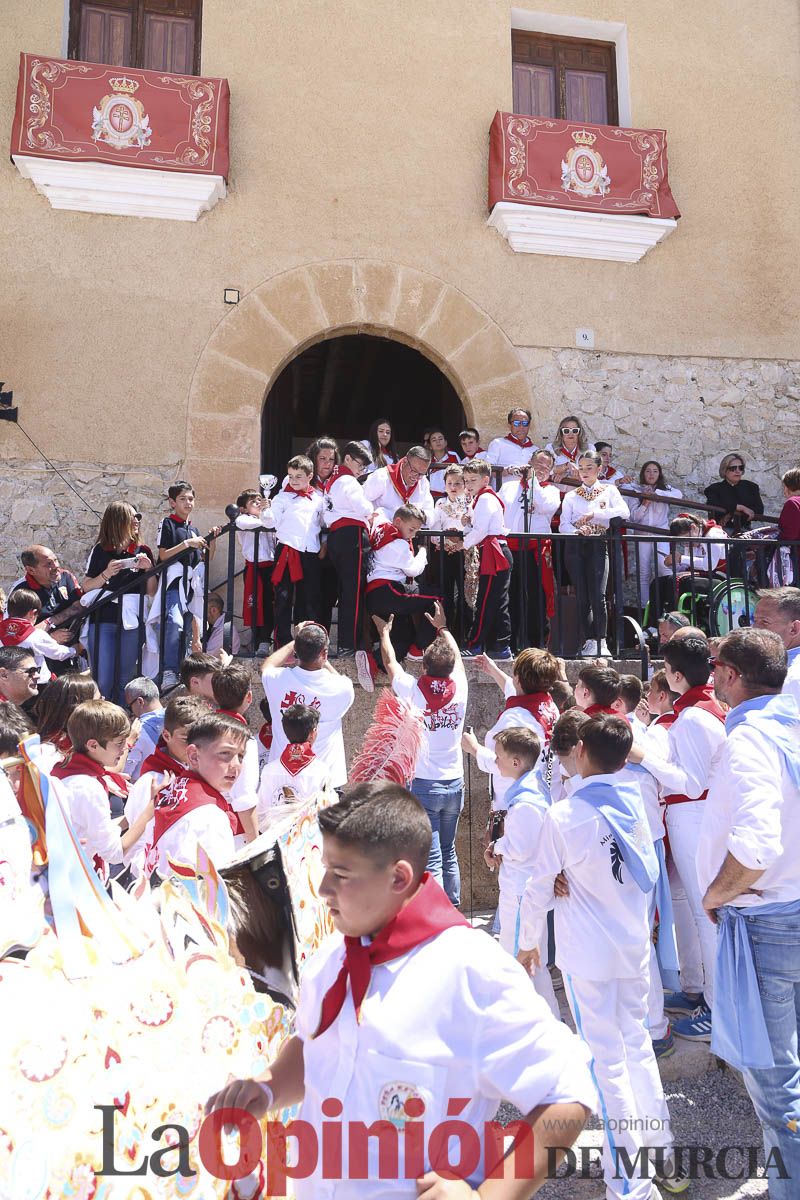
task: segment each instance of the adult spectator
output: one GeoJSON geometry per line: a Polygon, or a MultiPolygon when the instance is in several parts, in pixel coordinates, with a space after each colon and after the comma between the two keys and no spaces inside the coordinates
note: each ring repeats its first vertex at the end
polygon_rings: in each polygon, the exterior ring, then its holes
{"type": "Polygon", "coordinates": [[[595,446],[590,443],[581,421],[577,416],[571,415],[561,419],[554,441],[546,447],[554,456],[554,465],[553,478],[555,483],[580,484],[579,460],[584,453],[595,452],[595,446]]]}
{"type": "MultiPolygon", "coordinates": [[[[634,484],[634,490],[640,493],[640,498],[630,504],[632,522],[657,530],[662,530],[668,527],[671,517],[670,507],[666,499],[681,499],[681,491],[668,485],[660,463],[654,459],[644,463],[640,471],[638,485],[634,484]]],[[[649,598],[649,591],[655,559],[660,569],[665,569],[656,554],[654,542],[647,541],[635,543],[641,604],[645,605],[649,598]]],[[[629,531],[639,536],[647,536],[646,530],[633,530],[629,531]]],[[[657,614],[651,614],[652,622],[657,614]]]]}
{"type": "MultiPolygon", "coordinates": [[[[25,569],[25,576],[13,585],[12,592],[21,587],[28,588],[36,593],[42,604],[39,621],[54,640],[63,645],[74,645],[78,642],[79,631],[86,614],[78,605],[82,592],[76,577],[70,572],[62,568],[54,551],[42,545],[33,545],[21,551],[20,560],[25,569]],[[69,617],[66,610],[74,610],[69,617]]],[[[67,660],[59,661],[45,659],[52,673],[57,675],[71,669],[71,665],[67,660]]]]}
{"type": "Polygon", "coordinates": [[[688,618],[684,615],[675,611],[665,613],[665,615],[658,622],[659,647],[662,648],[671,641],[677,631],[690,625],[688,618]]]}
{"type": "Polygon", "coordinates": [[[754,617],[754,627],[776,633],[780,637],[787,652],[787,671],[783,688],[783,692],[794,697],[800,708],[800,588],[785,586],[759,592],[754,617]]]}
{"type": "MultiPolygon", "coordinates": [[[[133,782],[139,778],[142,764],[155,750],[163,729],[164,719],[164,709],[161,704],[159,689],[152,679],[142,676],[128,682],[124,690],[125,703],[138,726],[138,735],[130,750],[126,760],[126,773],[133,782]]],[[[136,734],[135,724],[132,732],[136,734]]]]}
{"type": "Polygon", "coordinates": [[[319,710],[320,720],[314,750],[317,757],[328,766],[333,788],[343,787],[347,780],[347,774],[342,726],[342,720],[354,702],[354,687],[350,679],[338,673],[328,660],[329,640],[327,631],[318,623],[306,622],[299,627],[294,639],[265,659],[262,671],[262,681],[272,717],[273,737],[269,762],[279,759],[288,742],[281,720],[282,711],[294,704],[304,704],[319,710]],[[297,666],[286,665],[294,656],[297,666]]]}
{"type": "Polygon", "coordinates": [[[385,521],[391,523],[395,512],[401,505],[412,504],[422,509],[428,525],[433,517],[434,506],[429,483],[426,476],[431,460],[431,451],[420,445],[411,447],[405,456],[395,463],[374,471],[367,479],[364,485],[364,494],[385,521]]]}
{"type": "MultiPolygon", "coordinates": [[[[224,609],[224,603],[220,596],[212,593],[208,598],[207,606],[208,616],[208,632],[206,640],[206,653],[211,654],[218,654],[224,647],[225,620],[224,609]]],[[[241,647],[238,631],[232,621],[228,623],[230,629],[231,645],[231,651],[232,655],[238,655],[241,647]]]]}
{"type": "Polygon", "coordinates": [[[491,441],[486,452],[485,459],[494,470],[501,469],[503,479],[518,477],[522,468],[528,466],[537,448],[529,437],[531,421],[531,411],[525,408],[514,408],[507,414],[508,433],[491,441]]]}
{"type": "Polygon", "coordinates": [[[371,423],[367,438],[362,441],[362,445],[372,453],[372,463],[366,469],[368,474],[397,462],[400,456],[395,445],[393,428],[390,421],[384,417],[380,417],[371,423]]]}
{"type": "Polygon", "coordinates": [[[726,720],[727,739],[715,764],[697,844],[697,872],[706,915],[717,925],[717,956],[712,1049],[741,1071],[763,1129],[765,1154],[772,1167],[769,1192],[773,1200],[795,1198],[800,1174],[800,1145],[795,1114],[800,1113],[800,1080],[798,984],[800,977],[800,826],[796,817],[800,806],[800,716],[794,703],[780,694],[786,671],[786,653],[778,634],[763,629],[738,629],[722,639],[715,662],[715,690],[730,707],[726,720]],[[781,1161],[785,1174],[775,1179],[775,1159],[781,1161]]]}
{"type": "Polygon", "coordinates": [[[43,692],[36,703],[35,711],[37,730],[41,741],[45,771],[72,751],[72,744],[67,733],[68,720],[74,710],[81,704],[87,701],[101,698],[96,683],[88,672],[72,672],[54,680],[43,692]]]}
{"type": "Polygon", "coordinates": [[[712,514],[720,526],[734,536],[749,529],[753,518],[763,516],[764,506],[759,487],[755,482],[744,479],[745,463],[744,457],[737,452],[725,455],[721,461],[719,469],[720,480],[709,485],[704,492],[708,504],[717,507],[722,512],[712,514]]]}
{"type": "Polygon", "coordinates": [[[795,543],[782,549],[780,557],[780,572],[777,577],[780,584],[796,584],[800,579],[800,468],[792,468],[783,474],[782,481],[785,500],[781,510],[778,526],[778,540],[795,543]]]}
{"type": "Polygon", "coordinates": [[[0,701],[8,701],[22,708],[38,694],[38,680],[39,670],[32,652],[21,646],[0,647],[0,701]]]}

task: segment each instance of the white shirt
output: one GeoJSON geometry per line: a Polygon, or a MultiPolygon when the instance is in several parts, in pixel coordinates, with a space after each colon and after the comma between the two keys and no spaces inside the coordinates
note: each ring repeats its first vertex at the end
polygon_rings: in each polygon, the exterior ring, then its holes
{"type": "MultiPolygon", "coordinates": [[[[496,811],[504,809],[505,796],[512,781],[500,774],[496,767],[496,756],[494,750],[497,734],[503,729],[515,727],[523,727],[531,729],[538,737],[544,754],[546,748],[549,744],[544,728],[532,713],[522,706],[502,710],[493,726],[485,734],[483,747],[478,748],[476,759],[479,769],[492,776],[492,809],[496,811]]],[[[516,695],[516,689],[512,679],[508,678],[504,686],[504,699],[507,700],[516,695]]],[[[540,757],[538,766],[543,761],[540,757]]]]}
{"type": "Polygon", "coordinates": [[[404,701],[423,713],[424,736],[416,768],[416,777],[425,780],[463,780],[463,758],[461,743],[466,711],[468,688],[466,678],[460,673],[452,678],[456,686],[453,700],[437,712],[426,715],[427,701],[417,685],[417,680],[408,672],[402,671],[392,682],[393,691],[404,701]]]}
{"type": "Polygon", "coordinates": [[[374,506],[357,479],[350,473],[338,475],[330,487],[324,494],[323,520],[329,530],[337,521],[345,519],[358,521],[366,527],[373,513],[374,506]]]}
{"type": "Polygon", "coordinates": [[[784,694],[793,695],[800,707],[800,646],[787,651],[788,659],[788,668],[782,691],[784,694]]]}
{"type": "Polygon", "coordinates": [[[170,876],[169,860],[192,866],[196,865],[198,846],[202,848],[217,868],[225,866],[234,855],[236,848],[230,822],[226,814],[212,801],[192,810],[173,824],[164,834],[157,845],[157,872],[163,879],[170,876]]]}
{"type": "Polygon", "coordinates": [[[320,548],[320,536],[323,520],[323,496],[316,491],[309,497],[294,491],[283,489],[272,499],[272,511],[275,523],[276,537],[279,543],[307,553],[317,553],[320,548]]]}
{"type": "MultiPolygon", "coordinates": [[[[727,551],[727,534],[721,529],[713,526],[705,536],[703,542],[697,541],[686,544],[686,553],[677,556],[675,566],[678,574],[689,572],[692,568],[696,574],[715,570],[720,561],[725,558],[727,551]]],[[[672,556],[675,550],[675,543],[659,542],[656,547],[658,575],[672,575],[673,566],[664,564],[664,556],[672,556]]]]}
{"type": "Polygon", "coordinates": [[[644,756],[642,764],[658,781],[664,795],[686,795],[690,800],[699,799],[708,788],[712,765],[725,742],[725,728],[723,723],[712,714],[695,706],[682,710],[667,732],[668,746],[668,757],[664,758],[657,754],[651,742],[642,742],[644,756]]]}
{"type": "MultiPolygon", "coordinates": [[[[149,803],[152,783],[155,778],[160,784],[164,778],[163,772],[147,772],[140,775],[130,788],[124,807],[124,814],[129,828],[143,812],[149,803]]],[[[135,875],[140,875],[144,869],[147,850],[152,844],[154,833],[154,818],[151,817],[141,838],[127,854],[127,861],[135,875]]]]}
{"type": "Polygon", "coordinates": [[[590,501],[579,494],[581,489],[575,489],[564,494],[559,529],[561,533],[576,534],[575,521],[582,516],[590,515],[592,523],[607,529],[611,519],[617,517],[626,518],[630,516],[628,506],[616,487],[612,484],[597,482],[592,490],[601,489],[600,494],[590,501]]]}
{"type": "Polygon", "coordinates": [[[595,453],[595,447],[593,443],[588,443],[585,450],[578,449],[574,458],[565,453],[563,448],[557,449],[554,443],[551,442],[544,448],[554,456],[554,468],[559,466],[570,465],[574,467],[577,472],[577,467],[580,456],[585,453],[595,453]]]}
{"type": "MultiPolygon", "coordinates": [[[[495,843],[495,852],[503,857],[499,872],[499,886],[501,891],[517,897],[523,894],[527,881],[538,869],[538,849],[542,826],[549,806],[544,796],[538,797],[530,793],[524,793],[507,811],[504,822],[504,834],[495,843]]],[[[508,779],[509,786],[515,781],[508,779]]]]}
{"type": "Polygon", "coordinates": [[[540,945],[548,909],[554,906],[556,961],[562,972],[597,981],[643,976],[649,959],[648,895],[641,891],[623,861],[621,867],[612,859],[613,835],[607,820],[587,801],[581,798],[581,791],[592,782],[614,783],[619,777],[610,773],[578,781],[571,793],[550,807],[543,822],[536,861],[536,872],[526,885],[521,908],[520,946],[526,950],[540,945]],[[556,875],[564,871],[571,891],[569,897],[553,900],[553,886],[556,875]],[[622,880],[614,876],[615,867],[622,880]]]}
{"type": "Polygon", "coordinates": [[[65,802],[65,807],[77,839],[85,841],[84,850],[89,858],[97,856],[109,864],[117,864],[127,860],[123,853],[119,823],[111,819],[108,793],[97,778],[87,775],[74,775],[55,781],[65,802]]]}
{"type": "MultiPolygon", "coordinates": [[[[433,514],[428,527],[432,529],[445,531],[450,530],[462,530],[469,527],[471,523],[471,501],[463,494],[454,501],[445,496],[436,500],[433,514]]],[[[434,544],[439,545],[438,539],[434,544]]]]}
{"type": "Polygon", "coordinates": [[[268,763],[263,770],[258,790],[258,818],[259,830],[263,832],[270,809],[286,803],[304,802],[317,797],[325,791],[330,790],[330,772],[327,765],[315,756],[307,766],[295,774],[290,773],[279,760],[268,763]]]}
{"type": "Polygon", "coordinates": [[[433,515],[434,506],[428,479],[423,476],[417,482],[407,501],[402,498],[395,487],[387,468],[383,467],[375,471],[369,476],[364,485],[364,492],[376,510],[383,515],[385,519],[391,522],[397,509],[405,503],[414,504],[425,512],[427,525],[433,515]]]}
{"type": "Polygon", "coordinates": [[[274,521],[271,508],[263,508],[259,517],[255,517],[247,514],[239,514],[236,519],[237,538],[240,544],[245,561],[253,563],[255,556],[255,549],[256,531],[258,531],[258,562],[273,562],[275,546],[274,521]]]}
{"type": "MultiPolygon", "coordinates": [[[[528,532],[549,535],[551,531],[551,521],[561,504],[562,496],[558,488],[551,484],[541,485],[532,472],[529,477],[528,506],[528,532]]],[[[517,479],[510,479],[504,483],[500,489],[499,494],[506,507],[505,514],[509,534],[525,532],[523,491],[521,481],[517,479]]]]}
{"type": "Polygon", "coordinates": [[[273,739],[270,754],[270,763],[278,759],[288,742],[282,727],[281,716],[283,709],[297,703],[305,704],[318,709],[320,714],[317,739],[314,746],[316,756],[328,765],[333,787],[341,787],[348,781],[341,722],[354,703],[354,685],[348,678],[327,668],[312,671],[296,666],[283,668],[265,667],[262,680],[272,717],[273,739]]]}
{"type": "MultiPolygon", "coordinates": [[[[259,776],[260,772],[258,750],[258,744],[254,736],[249,736],[246,744],[244,757],[240,773],[230,790],[224,793],[235,812],[240,813],[255,808],[258,802],[259,776]]],[[[237,834],[234,839],[237,849],[244,845],[246,840],[244,834],[237,834]]]]}
{"type": "MultiPolygon", "coordinates": [[[[394,464],[397,460],[392,454],[383,449],[381,453],[386,464],[394,464]]],[[[373,457],[373,461],[365,469],[365,474],[372,474],[377,470],[382,468],[375,462],[373,457]]],[[[373,455],[374,453],[372,446],[368,439],[362,439],[359,443],[373,455]]]]}
{"type": "MultiPolygon", "coordinates": [[[[746,868],[764,872],[753,885],[762,895],[742,894],[733,901],[737,908],[757,909],[761,905],[796,901],[800,896],[800,791],[790,780],[783,755],[746,720],[731,731],[715,763],[704,808],[697,850],[697,872],[701,895],[718,874],[728,851],[746,868]]],[[[800,725],[788,731],[800,751],[800,725]]]]}
{"type": "Polygon", "coordinates": [[[406,539],[398,538],[382,547],[371,552],[367,577],[368,582],[378,579],[390,580],[402,583],[408,578],[415,578],[422,573],[427,565],[427,553],[424,547],[415,553],[411,544],[406,539]]]}
{"type": "Polygon", "coordinates": [[[505,435],[491,440],[485,455],[479,456],[496,468],[519,467],[529,465],[533,456],[539,448],[527,439],[528,444],[524,446],[509,436],[505,435]]]}
{"type": "Polygon", "coordinates": [[[469,549],[480,544],[489,536],[505,537],[507,531],[504,515],[503,505],[496,495],[487,492],[477,498],[472,507],[472,527],[465,532],[464,541],[464,548],[469,549]]]}
{"type": "MultiPolygon", "coordinates": [[[[395,1116],[410,1095],[424,1099],[424,1144],[426,1153],[431,1132],[447,1117],[448,1102],[456,1096],[470,1099],[457,1118],[476,1130],[483,1155],[485,1121],[491,1121],[501,1099],[507,1099],[524,1113],[541,1104],[576,1101],[594,1109],[596,1099],[588,1068],[589,1049],[563,1024],[556,1021],[519,964],[489,936],[465,927],[450,928],[399,958],[374,967],[358,1023],[349,990],[339,1015],[325,1032],[315,1039],[323,997],[336,979],[343,961],[343,942],[338,934],[328,939],[307,964],[301,985],[295,1030],[303,1043],[305,1090],[300,1117],[319,1131],[325,1118],[320,1107],[327,1097],[339,1098],[344,1109],[341,1119],[352,1130],[354,1122],[372,1123],[395,1116]]],[[[348,1137],[343,1137],[343,1179],[322,1179],[322,1159],[312,1177],[293,1181],[296,1200],[411,1200],[418,1195],[414,1178],[404,1179],[403,1136],[399,1137],[399,1179],[379,1179],[376,1138],[369,1138],[369,1180],[348,1179],[348,1137]]],[[[472,1180],[476,1187],[487,1171],[481,1157],[472,1180]]],[[[422,1170],[430,1169],[427,1152],[422,1170]]]]}
{"type": "Polygon", "coordinates": [[[34,658],[36,665],[39,669],[38,682],[45,685],[51,681],[51,671],[44,658],[48,658],[58,662],[75,657],[77,649],[73,646],[60,645],[44,628],[34,628],[27,638],[16,644],[21,648],[27,650],[34,658]]]}
{"type": "Polygon", "coordinates": [[[630,515],[632,520],[638,523],[657,528],[668,528],[671,518],[670,506],[663,502],[659,502],[657,498],[662,496],[677,499],[682,498],[682,491],[672,487],[646,492],[644,486],[640,484],[629,484],[631,489],[641,493],[642,497],[648,497],[648,503],[640,499],[630,503],[630,515]]]}

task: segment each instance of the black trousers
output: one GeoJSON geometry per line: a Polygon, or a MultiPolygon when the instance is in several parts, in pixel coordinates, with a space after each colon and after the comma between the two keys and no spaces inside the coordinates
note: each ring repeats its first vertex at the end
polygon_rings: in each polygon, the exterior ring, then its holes
{"type": "Polygon", "coordinates": [[[259,643],[270,641],[273,637],[275,620],[273,586],[271,577],[274,566],[273,561],[253,564],[253,601],[249,612],[243,612],[243,625],[252,630],[252,645],[254,649],[259,643]],[[259,623],[258,618],[259,608],[263,616],[263,621],[259,623]]]}
{"type": "Polygon", "coordinates": [[[565,552],[566,565],[576,590],[579,640],[580,645],[590,639],[600,641],[606,638],[608,618],[606,594],[609,572],[608,549],[606,539],[601,535],[575,535],[574,539],[566,543],[565,552]]]}
{"type": "Polygon", "coordinates": [[[464,581],[464,552],[448,553],[437,548],[439,543],[431,540],[429,554],[429,565],[428,569],[429,589],[442,597],[448,626],[457,642],[461,642],[465,637],[472,623],[473,613],[466,600],[464,581]]]}
{"type": "Polygon", "coordinates": [[[436,630],[425,618],[426,613],[433,615],[437,597],[428,593],[407,593],[399,583],[377,587],[366,592],[366,606],[369,613],[385,619],[394,616],[390,638],[398,661],[403,661],[413,643],[423,650],[435,639],[436,630]]]}
{"type": "Polygon", "coordinates": [[[339,590],[338,613],[338,650],[354,650],[361,645],[362,597],[362,584],[365,571],[365,556],[367,548],[366,530],[362,527],[349,525],[328,531],[328,553],[337,573],[339,590]]]}
{"type": "Polygon", "coordinates": [[[511,552],[504,546],[502,552],[509,566],[509,570],[501,571],[494,575],[480,575],[479,584],[474,615],[468,638],[468,647],[473,648],[480,646],[489,649],[501,649],[509,646],[511,635],[511,626],[509,608],[509,595],[512,559],[511,552]]]}
{"type": "MultiPolygon", "coordinates": [[[[280,647],[292,640],[291,626],[293,621],[313,620],[318,621],[320,617],[319,599],[320,595],[320,562],[318,554],[301,552],[303,578],[295,583],[292,582],[288,564],[284,569],[282,577],[279,582],[273,584],[276,646],[280,647]]],[[[276,563],[282,548],[279,544],[276,548],[276,563]]]]}
{"type": "Polygon", "coordinates": [[[535,551],[531,548],[512,550],[513,566],[510,584],[510,609],[512,646],[515,653],[530,646],[545,647],[549,636],[549,623],[547,615],[546,598],[543,590],[540,565],[535,551]],[[527,619],[524,626],[523,613],[527,619]]]}

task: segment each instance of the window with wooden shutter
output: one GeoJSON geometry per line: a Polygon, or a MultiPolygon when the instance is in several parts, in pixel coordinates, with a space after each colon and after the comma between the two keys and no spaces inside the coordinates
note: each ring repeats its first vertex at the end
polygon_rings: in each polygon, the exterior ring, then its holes
{"type": "Polygon", "coordinates": [[[523,115],[538,116],[600,124],[618,125],[618,109],[616,75],[616,46],[610,43],[512,30],[513,89],[514,112],[523,115]]]}
{"type": "Polygon", "coordinates": [[[200,74],[200,56],[202,0],[70,0],[70,19],[68,54],[70,58],[105,63],[125,67],[137,67],[179,74],[200,74]]]}

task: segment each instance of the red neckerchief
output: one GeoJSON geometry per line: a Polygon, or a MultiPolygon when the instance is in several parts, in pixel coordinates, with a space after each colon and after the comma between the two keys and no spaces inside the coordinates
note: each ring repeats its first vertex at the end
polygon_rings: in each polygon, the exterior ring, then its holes
{"type": "Polygon", "coordinates": [[[220,709],[216,709],[217,715],[224,715],[229,717],[245,726],[245,727],[249,729],[247,720],[239,713],[228,710],[220,709]]]}
{"type": "Polygon", "coordinates": [[[374,551],[380,550],[398,540],[406,540],[409,547],[413,549],[412,543],[406,539],[403,539],[403,535],[394,524],[388,523],[382,523],[374,528],[370,534],[370,548],[374,551]]]}
{"type": "Polygon", "coordinates": [[[65,755],[71,753],[73,749],[71,741],[66,732],[62,732],[44,740],[50,742],[58,751],[65,755]]]}
{"type": "Polygon", "coordinates": [[[599,478],[605,481],[609,480],[616,474],[616,470],[612,465],[604,468],[597,474],[599,478]]]}
{"type": "Polygon", "coordinates": [[[312,746],[306,742],[300,744],[288,743],[280,755],[280,761],[284,768],[293,776],[297,775],[316,758],[312,746]]]}
{"type": "Polygon", "coordinates": [[[578,444],[573,451],[569,451],[562,443],[560,453],[568,459],[572,463],[576,462],[581,452],[580,449],[580,445],[578,444]]]}
{"type": "Polygon", "coordinates": [[[432,464],[440,465],[444,463],[451,464],[458,464],[458,457],[454,451],[448,449],[441,458],[432,457],[432,464]]]}
{"type": "MultiPolygon", "coordinates": [[[[28,588],[37,592],[41,590],[48,590],[46,585],[42,585],[32,577],[28,571],[26,571],[25,578],[25,583],[28,588]]],[[[53,584],[54,587],[59,585],[53,584]]]]}
{"type": "Polygon", "coordinates": [[[194,771],[186,770],[166,788],[159,793],[155,806],[153,846],[157,845],[166,832],[183,817],[195,809],[211,804],[220,809],[228,818],[233,835],[243,831],[237,814],[232,808],[228,800],[216,789],[194,771]]]}
{"type": "Polygon", "coordinates": [[[314,494],[314,490],[312,486],[307,487],[306,489],[300,490],[293,488],[289,483],[283,488],[283,492],[306,498],[313,498],[314,494]]]}
{"type": "Polygon", "coordinates": [[[486,453],[484,448],[479,447],[473,454],[467,455],[462,455],[462,462],[470,462],[486,453]]]}
{"type": "Polygon", "coordinates": [[[319,1022],[314,1037],[318,1037],[328,1029],[338,1016],[345,1002],[348,978],[357,1019],[360,1020],[361,1006],[368,990],[373,966],[380,965],[400,957],[452,927],[469,926],[469,922],[453,907],[439,884],[425,871],[418,891],[392,920],[376,934],[371,943],[364,945],[360,937],[344,936],[344,962],[334,983],[323,998],[319,1022]]]}
{"type": "Polygon", "coordinates": [[[6,618],[0,622],[0,644],[7,646],[16,646],[28,638],[35,628],[34,623],[23,618],[6,618]]]}
{"type": "Polygon", "coordinates": [[[589,717],[604,714],[614,716],[621,716],[618,712],[611,708],[597,703],[593,703],[584,710],[585,715],[589,717]]]}
{"type": "Polygon", "coordinates": [[[452,702],[456,692],[456,683],[451,677],[441,678],[424,674],[417,679],[417,685],[426,702],[425,717],[435,714],[452,702]]]}
{"type": "Polygon", "coordinates": [[[530,438],[526,435],[524,440],[522,442],[512,434],[505,434],[505,440],[507,440],[516,446],[526,449],[532,447],[533,443],[530,438]]]}
{"type": "Polygon", "coordinates": [[[112,771],[82,752],[74,751],[68,759],[59,763],[52,769],[51,774],[57,778],[62,779],[78,776],[89,776],[99,781],[107,794],[113,794],[128,797],[128,782],[122,775],[112,771]]]}
{"type": "Polygon", "coordinates": [[[173,521],[179,525],[189,525],[189,518],[184,519],[177,516],[177,514],[171,511],[167,518],[173,521]]]}
{"type": "Polygon", "coordinates": [[[661,725],[667,728],[673,724],[676,719],[677,714],[673,711],[658,716],[653,723],[653,727],[661,725]]]}
{"type": "Polygon", "coordinates": [[[401,472],[403,465],[406,461],[405,457],[394,464],[391,464],[385,468],[392,483],[403,503],[407,503],[417,486],[416,482],[409,487],[403,481],[401,472]]]}
{"type": "Polygon", "coordinates": [[[271,723],[265,721],[262,725],[258,734],[258,738],[262,745],[268,750],[270,750],[273,742],[273,733],[271,723]]]}
{"type": "Polygon", "coordinates": [[[8,703],[12,703],[6,695],[1,692],[0,693],[0,702],[8,703]]]}
{"type": "Polygon", "coordinates": [[[490,486],[486,485],[479,490],[477,494],[473,497],[471,507],[474,509],[480,497],[487,494],[494,496],[501,506],[504,513],[505,511],[505,506],[504,502],[501,498],[490,486]]]}
{"type": "Polygon", "coordinates": [[[159,742],[148,757],[143,761],[140,772],[140,776],[151,772],[161,774],[169,772],[178,777],[182,777],[188,773],[189,769],[169,754],[159,742]]]}
{"type": "Polygon", "coordinates": [[[533,716],[543,728],[547,744],[550,741],[553,727],[560,715],[558,709],[549,693],[544,692],[511,696],[507,699],[504,706],[504,711],[516,708],[523,708],[533,716]]]}
{"type": "Polygon", "coordinates": [[[684,710],[692,707],[696,707],[718,718],[721,722],[725,723],[725,713],[714,696],[713,684],[709,682],[704,685],[692,687],[674,701],[673,706],[673,711],[676,717],[684,710]]]}
{"type": "Polygon", "coordinates": [[[345,465],[335,466],[329,478],[322,484],[322,490],[326,493],[330,492],[331,488],[337,479],[348,476],[353,478],[357,478],[353,472],[346,466],[345,465]]]}

